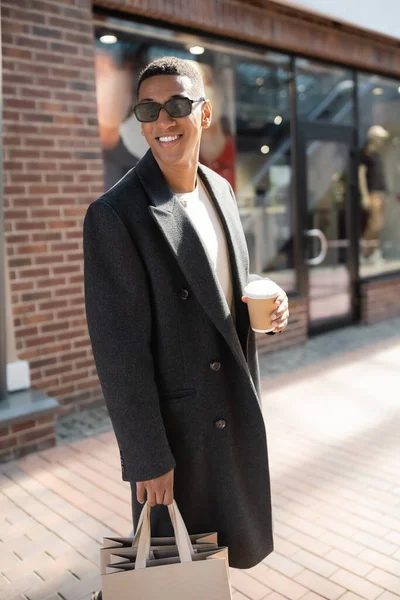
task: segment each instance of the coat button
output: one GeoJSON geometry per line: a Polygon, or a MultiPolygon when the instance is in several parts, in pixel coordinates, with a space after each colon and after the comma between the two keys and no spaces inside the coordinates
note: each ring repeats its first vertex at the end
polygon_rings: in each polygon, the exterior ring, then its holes
{"type": "Polygon", "coordinates": [[[179,293],[180,298],[183,300],[184,300],[188,299],[189,295],[189,294],[188,290],[182,288],[179,293]]]}
{"type": "Polygon", "coordinates": [[[221,419],[222,420],[217,420],[215,423],[215,427],[220,430],[224,429],[226,426],[226,421],[221,419]]]}
{"type": "Polygon", "coordinates": [[[214,361],[210,363],[210,366],[211,370],[215,371],[215,372],[219,371],[221,367],[221,363],[217,361],[214,361]]]}

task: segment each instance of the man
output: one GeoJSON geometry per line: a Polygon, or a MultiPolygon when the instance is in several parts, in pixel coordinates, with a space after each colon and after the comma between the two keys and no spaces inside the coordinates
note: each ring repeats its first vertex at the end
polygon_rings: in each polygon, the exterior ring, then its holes
{"type": "MultiPolygon", "coordinates": [[[[248,254],[233,191],[226,180],[198,163],[201,132],[211,124],[212,107],[204,95],[203,83],[197,69],[188,62],[171,57],[152,62],[138,77],[138,104],[133,108],[151,150],[108,192],[89,206],[84,225],[85,285],[87,318],[96,366],[120,450],[123,480],[131,482],[133,515],[135,528],[145,497],[151,507],[152,534],[159,537],[172,534],[166,507],[175,497],[190,533],[218,531],[220,544],[228,546],[231,567],[250,568],[273,551],[270,489],[266,437],[261,410],[255,337],[249,326],[248,311],[242,293],[248,279],[248,254]]],[[[275,333],[283,330],[288,320],[287,296],[282,290],[275,313],[275,333]]]]}

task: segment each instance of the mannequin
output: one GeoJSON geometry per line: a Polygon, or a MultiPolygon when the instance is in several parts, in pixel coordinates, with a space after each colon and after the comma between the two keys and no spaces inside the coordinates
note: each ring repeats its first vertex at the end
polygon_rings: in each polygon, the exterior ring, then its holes
{"type": "Polygon", "coordinates": [[[381,155],[385,140],[389,137],[389,133],[382,127],[378,125],[374,125],[368,130],[367,141],[361,153],[358,177],[362,208],[365,216],[365,223],[361,238],[361,253],[360,260],[362,264],[379,264],[383,262],[380,246],[380,236],[384,222],[385,199],[387,192],[383,163],[381,155]]]}

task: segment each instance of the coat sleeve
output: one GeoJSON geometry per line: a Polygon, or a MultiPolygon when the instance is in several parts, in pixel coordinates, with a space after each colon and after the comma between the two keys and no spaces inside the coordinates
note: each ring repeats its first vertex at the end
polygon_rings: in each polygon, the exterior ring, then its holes
{"type": "Polygon", "coordinates": [[[160,408],[151,344],[151,304],[148,279],[142,262],[125,226],[113,207],[101,200],[90,205],[85,216],[83,230],[85,303],[88,328],[96,367],[106,404],[120,449],[123,481],[142,481],[156,478],[175,468],[175,461],[168,442],[160,408]]]}

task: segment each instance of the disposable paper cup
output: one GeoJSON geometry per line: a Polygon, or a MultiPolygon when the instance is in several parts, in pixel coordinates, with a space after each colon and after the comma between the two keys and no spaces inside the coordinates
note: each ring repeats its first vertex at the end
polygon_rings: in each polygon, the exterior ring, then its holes
{"type": "Polygon", "coordinates": [[[267,333],[273,330],[273,323],[271,320],[271,315],[276,309],[275,301],[280,292],[279,286],[271,280],[267,279],[260,279],[249,283],[244,290],[244,294],[248,299],[247,303],[249,312],[250,322],[252,330],[258,333],[267,333]]]}

